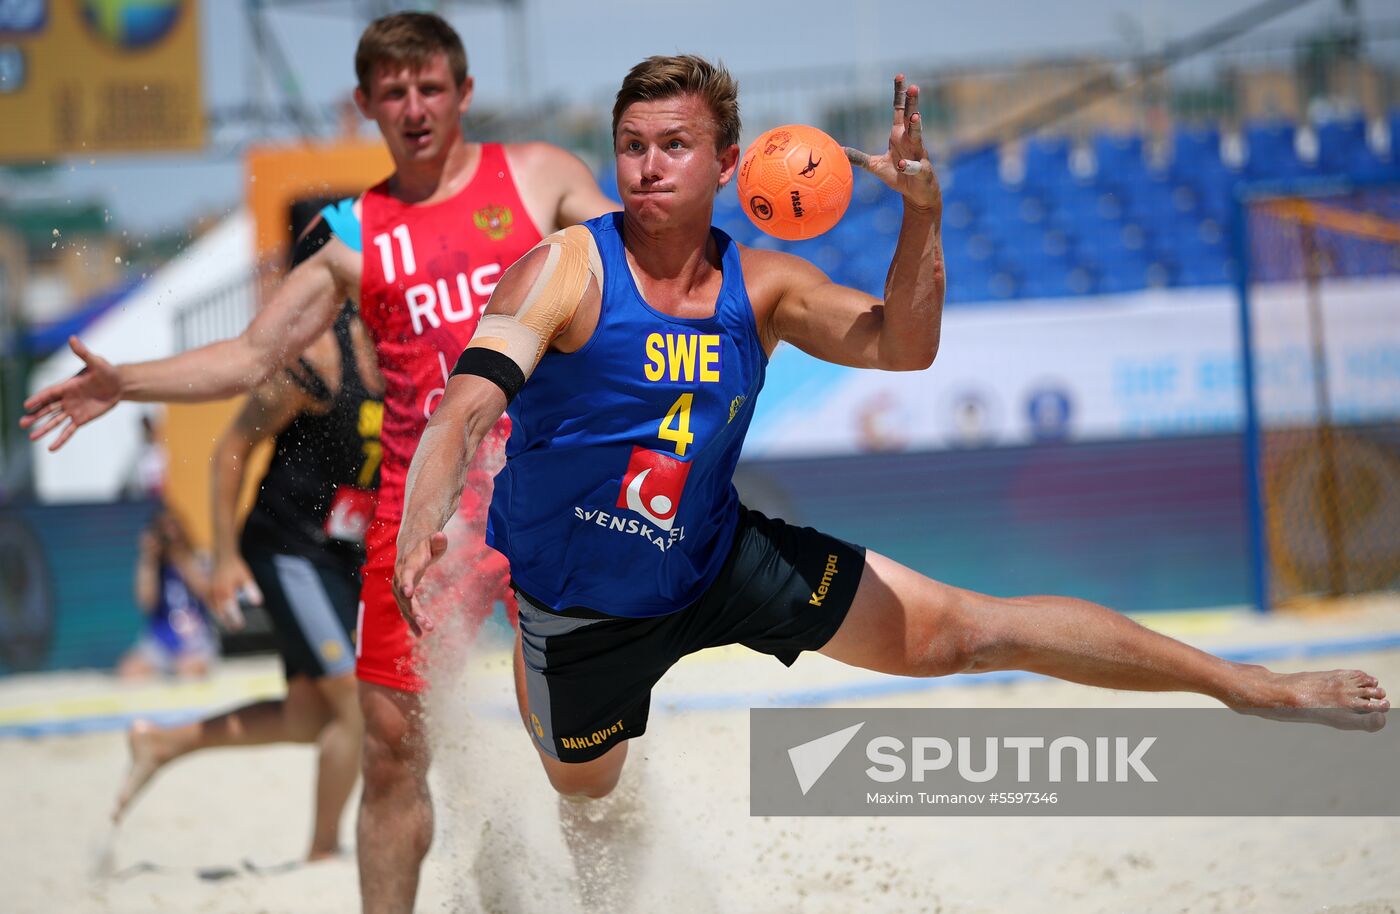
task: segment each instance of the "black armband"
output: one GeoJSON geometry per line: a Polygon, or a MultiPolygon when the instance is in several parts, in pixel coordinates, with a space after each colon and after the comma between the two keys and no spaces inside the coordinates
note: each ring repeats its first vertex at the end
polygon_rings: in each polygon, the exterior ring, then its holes
{"type": "Polygon", "coordinates": [[[525,375],[515,361],[508,356],[495,350],[479,346],[468,346],[461,354],[452,372],[452,376],[463,375],[475,375],[490,381],[500,388],[505,395],[508,404],[515,398],[525,382],[525,375]]]}
{"type": "Polygon", "coordinates": [[[334,234],[327,220],[323,217],[318,217],[305,231],[296,242],[291,259],[290,268],[294,268],[314,255],[333,238],[334,234]]]}

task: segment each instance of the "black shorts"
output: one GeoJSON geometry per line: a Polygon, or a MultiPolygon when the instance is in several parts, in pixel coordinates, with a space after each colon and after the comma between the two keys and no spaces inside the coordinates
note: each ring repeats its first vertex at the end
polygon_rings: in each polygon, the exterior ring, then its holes
{"type": "Polygon", "coordinates": [[[865,564],[865,550],[807,527],[796,527],[743,507],[732,550],[716,579],[695,604],[665,616],[635,619],[610,616],[589,607],[553,612],[517,589],[531,729],[539,746],[551,756],[566,762],[584,762],[600,756],[619,742],[645,733],[652,688],[681,657],[709,647],[738,643],[791,665],[802,651],[820,649],[839,629],[854,599],[865,564]]]}
{"type": "Polygon", "coordinates": [[[300,674],[315,678],[352,674],[355,666],[355,650],[351,634],[355,628],[359,604],[360,578],[358,567],[334,557],[320,560],[297,554],[282,553],[244,546],[243,556],[264,598],[264,607],[270,617],[288,680],[300,674]]]}

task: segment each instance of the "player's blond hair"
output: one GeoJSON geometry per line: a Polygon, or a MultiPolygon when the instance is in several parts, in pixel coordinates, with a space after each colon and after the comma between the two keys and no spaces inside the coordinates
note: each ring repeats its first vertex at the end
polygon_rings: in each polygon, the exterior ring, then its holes
{"type": "Polygon", "coordinates": [[[406,12],[381,17],[370,24],[360,38],[355,57],[355,70],[360,91],[369,94],[371,80],[377,67],[383,65],[421,69],[435,55],[440,53],[445,55],[456,84],[460,87],[466,80],[468,73],[467,55],[459,35],[444,19],[432,13],[406,12]]]}
{"type": "Polygon", "coordinates": [[[612,117],[612,132],[615,140],[620,120],[627,107],[636,102],[658,100],[691,94],[698,95],[705,101],[715,118],[717,148],[722,149],[738,143],[741,128],[737,82],[722,64],[714,64],[696,55],[651,56],[633,67],[624,79],[616,97],[612,117]]]}

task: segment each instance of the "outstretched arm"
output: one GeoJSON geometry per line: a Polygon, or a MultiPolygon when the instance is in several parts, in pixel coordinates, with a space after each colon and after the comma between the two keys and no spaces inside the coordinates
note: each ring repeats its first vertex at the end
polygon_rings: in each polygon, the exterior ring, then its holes
{"type": "Polygon", "coordinates": [[[418,595],[419,584],[428,567],[446,551],[447,539],[442,531],[457,507],[468,466],[480,444],[551,345],[566,335],[580,307],[595,307],[601,293],[601,271],[592,237],[586,228],[576,226],[550,236],[507,271],[493,293],[488,308],[449,381],[443,397],[421,436],[407,475],[404,510],[397,541],[397,558],[393,585],[399,608],[415,635],[434,626],[418,595]]]}
{"type": "Polygon", "coordinates": [[[358,275],[359,256],[337,239],[290,272],[282,286],[240,336],[152,362],[113,365],[90,351],[74,336],[69,343],[85,367],[68,380],[46,387],[25,401],[26,414],[19,422],[36,441],[53,431],[59,431],[48,450],[57,450],[82,426],[105,413],[121,400],[173,402],[194,402],[222,399],[252,388],[301,353],[321,332],[330,327],[350,288],[352,277],[358,275]]]}
{"type": "Polygon", "coordinates": [[[467,468],[482,440],[509,405],[505,395],[497,385],[479,376],[457,375],[450,378],[443,397],[420,438],[406,480],[404,510],[399,532],[394,591],[401,611],[416,636],[434,625],[417,596],[417,588],[425,571],[447,550],[447,536],[442,532],[459,503],[467,468]]]}
{"type": "Polygon", "coordinates": [[[878,156],[847,148],[849,159],[903,195],[904,210],[901,230],[886,281],[883,300],[832,282],[817,268],[795,258],[783,257],[780,269],[786,281],[770,317],[769,343],[784,340],[823,360],[854,366],[898,370],[917,370],[929,367],[937,353],[946,279],[941,244],[942,195],[922,140],[922,120],[917,109],[919,91],[916,85],[905,89],[903,75],[895,77],[894,119],[888,151],[878,156]]]}

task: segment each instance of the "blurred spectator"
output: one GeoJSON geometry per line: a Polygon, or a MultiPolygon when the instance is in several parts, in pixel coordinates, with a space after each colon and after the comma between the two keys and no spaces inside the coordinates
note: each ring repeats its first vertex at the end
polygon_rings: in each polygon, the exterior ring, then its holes
{"type": "Polygon", "coordinates": [[[145,626],[135,646],[124,655],[117,667],[118,676],[127,680],[145,679],[158,674],[196,678],[206,675],[219,647],[206,604],[209,585],[209,574],[202,557],[197,554],[180,519],[170,508],[161,506],[140,536],[138,560],[135,573],[135,601],[146,617],[145,626]]]}
{"type": "Polygon", "coordinates": [[[858,411],[857,442],[861,452],[876,453],[901,451],[908,446],[907,430],[910,425],[909,417],[901,410],[898,398],[890,391],[881,390],[866,398],[858,411]]]}
{"type": "Polygon", "coordinates": [[[142,445],[130,472],[126,488],[127,497],[161,499],[164,493],[168,466],[168,456],[159,438],[155,422],[148,413],[141,416],[142,430],[142,445]]]}

